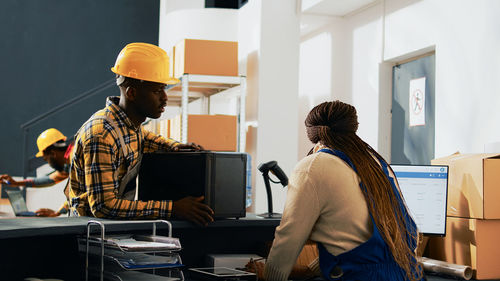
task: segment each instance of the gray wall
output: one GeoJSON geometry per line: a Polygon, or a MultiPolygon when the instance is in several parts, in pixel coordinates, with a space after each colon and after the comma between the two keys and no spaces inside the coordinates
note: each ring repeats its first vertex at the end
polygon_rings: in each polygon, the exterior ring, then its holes
{"type": "MultiPolygon", "coordinates": [[[[22,153],[23,149],[23,138],[20,126],[38,116],[104,82],[113,79],[114,75],[110,70],[120,50],[129,42],[139,42],[158,43],[159,21],[159,0],[43,0],[1,0],[0,5],[0,138],[0,173],[8,173],[12,175],[23,175],[22,153]]],[[[30,128],[28,134],[27,151],[29,156],[36,154],[36,138],[44,129],[52,127],[57,128],[68,136],[73,135],[84,121],[93,113],[104,106],[106,96],[119,94],[115,85],[100,93],[62,111],[30,128]]]]}

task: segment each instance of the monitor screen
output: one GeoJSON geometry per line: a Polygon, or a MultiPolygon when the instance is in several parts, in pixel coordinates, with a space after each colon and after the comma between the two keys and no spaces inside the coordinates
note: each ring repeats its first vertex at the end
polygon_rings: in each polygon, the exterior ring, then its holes
{"type": "Polygon", "coordinates": [[[440,235],[444,236],[446,232],[447,189],[448,183],[448,166],[414,165],[399,165],[393,164],[391,166],[399,183],[400,188],[407,205],[410,213],[414,219],[420,232],[427,235],[440,235]]]}

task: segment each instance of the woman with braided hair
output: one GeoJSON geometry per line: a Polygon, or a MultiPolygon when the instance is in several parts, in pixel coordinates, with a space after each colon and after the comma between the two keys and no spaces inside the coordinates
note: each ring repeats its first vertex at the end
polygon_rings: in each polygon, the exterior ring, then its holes
{"type": "Polygon", "coordinates": [[[421,280],[423,276],[421,268],[416,261],[415,250],[417,243],[417,231],[415,223],[409,215],[393,173],[386,161],[369,145],[356,135],[358,124],[356,111],[353,106],[339,101],[321,103],[312,109],[305,120],[308,137],[315,145],[308,155],[298,163],[291,177],[282,220],[276,231],[273,245],[265,265],[264,275],[266,280],[286,280],[294,263],[306,240],[310,239],[318,244],[319,256],[310,266],[312,272],[320,273],[328,280],[346,280],[408,281],[421,280]]]}

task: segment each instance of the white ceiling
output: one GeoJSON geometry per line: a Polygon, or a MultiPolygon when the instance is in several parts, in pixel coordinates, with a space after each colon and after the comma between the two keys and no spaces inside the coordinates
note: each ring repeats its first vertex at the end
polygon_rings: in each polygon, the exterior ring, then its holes
{"type": "Polygon", "coordinates": [[[341,17],[349,14],[365,7],[377,1],[378,0],[302,0],[301,7],[303,14],[310,14],[328,16],[332,16],[341,17]]]}

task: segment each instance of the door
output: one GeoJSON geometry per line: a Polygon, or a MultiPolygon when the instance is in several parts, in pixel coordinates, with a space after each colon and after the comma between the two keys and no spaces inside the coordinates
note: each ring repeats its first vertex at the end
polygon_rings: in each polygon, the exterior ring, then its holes
{"type": "Polygon", "coordinates": [[[428,165],[434,157],[435,131],[435,53],[407,62],[393,66],[392,105],[391,161],[392,164],[407,164],[428,165]]]}

